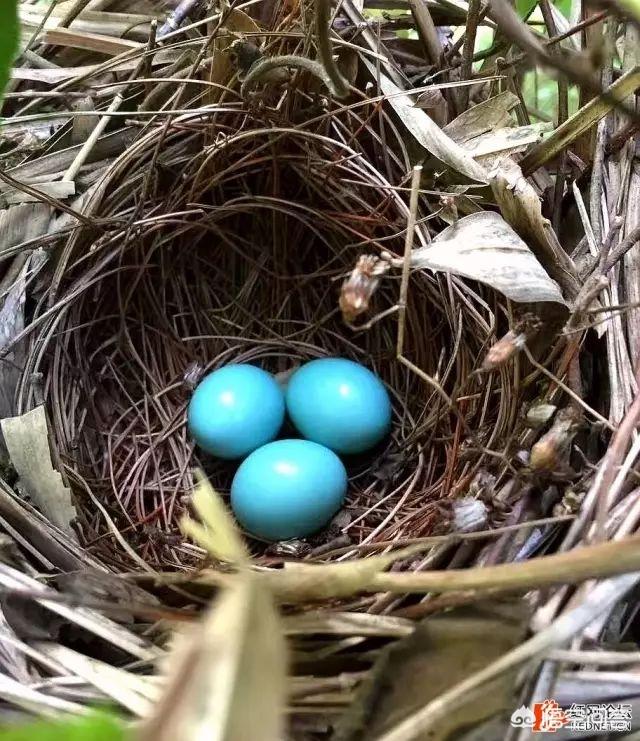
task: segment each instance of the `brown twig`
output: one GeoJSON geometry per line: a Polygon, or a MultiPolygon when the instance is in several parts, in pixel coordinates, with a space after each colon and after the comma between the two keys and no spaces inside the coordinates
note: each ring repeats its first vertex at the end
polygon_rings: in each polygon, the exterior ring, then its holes
{"type": "MultiPolygon", "coordinates": [[[[470,0],[468,6],[467,18],[463,51],[463,60],[461,70],[461,79],[466,80],[471,79],[472,74],[476,35],[481,16],[481,6],[482,0],[470,0]]],[[[466,86],[460,89],[460,106],[463,111],[468,107],[470,88],[466,86]]]]}

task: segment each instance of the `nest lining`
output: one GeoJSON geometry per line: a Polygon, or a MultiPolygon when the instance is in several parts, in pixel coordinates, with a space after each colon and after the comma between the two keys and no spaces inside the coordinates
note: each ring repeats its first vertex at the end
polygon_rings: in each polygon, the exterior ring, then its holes
{"type": "MultiPolygon", "coordinates": [[[[55,443],[82,508],[81,536],[109,562],[128,563],[104,516],[85,494],[88,486],[126,541],[144,561],[161,568],[178,568],[194,563],[194,551],[180,538],[178,525],[197,460],[184,423],[191,382],[201,373],[230,362],[253,362],[276,374],[308,359],[328,355],[350,357],[376,370],[390,387],[394,405],[393,435],[386,446],[347,464],[350,475],[346,531],[354,544],[423,535],[432,531],[438,498],[459,492],[483,460],[481,449],[460,457],[461,428],[438,395],[395,357],[396,318],[392,313],[361,332],[345,326],[337,306],[340,284],[362,253],[402,253],[407,214],[406,192],[388,185],[404,181],[408,169],[402,160],[386,158],[384,176],[377,166],[376,137],[349,135],[359,121],[348,111],[303,128],[268,127],[259,116],[220,114],[206,124],[195,113],[176,120],[159,149],[156,132],[142,137],[113,165],[86,207],[100,230],[77,230],[63,247],[64,278],[49,291],[49,304],[38,308],[20,399],[21,412],[34,405],[33,372],[42,372],[55,443]]],[[[496,301],[450,277],[414,273],[408,298],[405,355],[450,393],[456,388],[464,417],[473,429],[486,431],[483,441],[488,446],[508,433],[513,421],[506,413],[510,384],[504,372],[481,380],[472,375],[494,333],[496,301]]],[[[397,305],[399,281],[389,276],[373,296],[373,315],[397,305]]],[[[233,466],[204,461],[215,487],[228,492],[233,466]]],[[[428,243],[425,221],[416,230],[417,242],[428,243]]],[[[266,547],[254,542],[258,555],[266,547]]]]}

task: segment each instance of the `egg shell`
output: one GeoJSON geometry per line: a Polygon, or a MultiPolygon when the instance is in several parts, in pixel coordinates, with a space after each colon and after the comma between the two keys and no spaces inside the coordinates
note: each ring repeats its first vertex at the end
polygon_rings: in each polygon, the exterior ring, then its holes
{"type": "Polygon", "coordinates": [[[358,454],[372,448],[388,434],[391,425],[392,408],[388,393],[380,379],[364,366],[344,358],[322,358],[307,363],[294,373],[288,383],[286,394],[287,411],[291,420],[297,429],[305,438],[321,444],[341,454],[358,454]]]}
{"type": "Polygon", "coordinates": [[[231,491],[231,506],[238,521],[250,534],[273,541],[304,537],[317,531],[327,524],[343,504],[347,488],[347,475],[344,465],[336,455],[327,448],[311,441],[296,439],[283,439],[264,445],[247,457],[239,467],[233,480],[231,491]]]}
{"type": "Polygon", "coordinates": [[[283,392],[273,376],[258,367],[247,364],[229,364],[207,375],[195,389],[188,408],[188,428],[196,443],[208,453],[224,459],[240,459],[276,437],[284,421],[285,407],[283,392]]]}

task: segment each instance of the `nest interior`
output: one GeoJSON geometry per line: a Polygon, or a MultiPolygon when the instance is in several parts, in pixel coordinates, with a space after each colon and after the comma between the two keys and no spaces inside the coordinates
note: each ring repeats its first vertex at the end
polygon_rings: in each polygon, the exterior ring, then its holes
{"type": "MultiPolygon", "coordinates": [[[[395,357],[398,318],[392,310],[363,330],[346,326],[338,308],[339,289],[361,254],[403,253],[407,216],[408,189],[390,187],[411,171],[401,144],[384,149],[399,155],[382,157],[382,143],[356,109],[318,115],[305,125],[282,127],[258,114],[218,113],[205,121],[197,114],[184,115],[165,131],[160,149],[157,131],[138,138],[91,193],[85,212],[95,224],[72,233],[62,250],[60,276],[36,311],[31,349],[20,392],[21,412],[35,404],[34,374],[42,373],[56,446],[81,509],[81,537],[107,562],[128,563],[132,550],[146,562],[169,569],[195,563],[200,555],[180,537],[178,524],[198,461],[184,423],[191,382],[201,373],[230,362],[252,362],[272,372],[285,372],[307,359],[328,355],[351,357],[375,369],[389,386],[395,407],[393,433],[385,447],[348,464],[350,482],[346,514],[335,527],[354,544],[424,535],[432,531],[439,498],[458,494],[482,463],[482,449],[461,451],[462,424],[431,385],[395,357]],[[114,541],[113,524],[122,536],[114,541]]],[[[492,293],[453,278],[420,271],[412,275],[409,291],[404,356],[450,394],[455,389],[461,414],[474,430],[487,430],[484,445],[504,439],[515,422],[504,413],[512,388],[504,372],[481,378],[473,374],[494,334],[499,307],[492,293]]],[[[389,273],[375,293],[368,320],[398,305],[400,276],[389,273]]],[[[234,467],[201,460],[219,492],[228,492],[234,467]]],[[[425,220],[416,229],[416,244],[428,242],[425,220]]],[[[256,554],[264,553],[266,545],[254,542],[256,554]]],[[[420,216],[430,212],[424,195],[420,216]]],[[[395,129],[387,120],[389,138],[395,129]]]]}

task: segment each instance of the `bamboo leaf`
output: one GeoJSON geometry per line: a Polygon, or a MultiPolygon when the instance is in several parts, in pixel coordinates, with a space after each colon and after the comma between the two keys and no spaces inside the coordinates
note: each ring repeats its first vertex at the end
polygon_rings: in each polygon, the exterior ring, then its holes
{"type": "Polygon", "coordinates": [[[540,199],[532,186],[524,177],[518,165],[512,160],[506,158],[489,173],[489,181],[503,217],[513,229],[529,246],[539,261],[552,278],[560,285],[567,299],[571,300],[576,297],[581,287],[581,282],[574,262],[562,247],[548,219],[543,218],[540,199]]]}
{"type": "Polygon", "coordinates": [[[76,517],[76,511],[72,502],[70,490],[64,485],[61,475],[53,467],[49,445],[49,437],[47,421],[44,406],[40,406],[21,416],[6,418],[1,422],[2,430],[11,461],[17,472],[23,485],[36,505],[49,520],[73,537],[73,531],[69,523],[76,517]]]}
{"type": "MultiPolygon", "coordinates": [[[[399,87],[385,75],[380,72],[379,77],[381,91],[404,125],[421,146],[439,160],[454,170],[474,181],[487,182],[487,172],[461,147],[455,142],[420,108],[416,108],[413,100],[399,87]]],[[[363,62],[375,79],[376,73],[374,65],[363,57],[363,62]]]]}
{"type": "Polygon", "coordinates": [[[12,63],[18,47],[19,29],[17,6],[17,0],[4,0],[2,6],[2,21],[0,24],[0,99],[9,79],[12,63]]]}
{"type": "MultiPolygon", "coordinates": [[[[455,609],[445,614],[429,618],[418,624],[414,632],[383,651],[370,676],[362,685],[354,702],[339,723],[334,741],[360,741],[383,738],[402,722],[406,739],[441,741],[461,737],[464,728],[475,728],[504,711],[513,709],[515,670],[508,672],[466,696],[461,704],[425,734],[417,728],[414,736],[406,727],[408,719],[428,703],[472,673],[483,668],[518,644],[524,637],[529,609],[523,602],[488,603],[455,609]]],[[[501,735],[479,737],[497,738],[501,735]]]]}
{"type": "MultiPolygon", "coordinates": [[[[462,218],[437,235],[429,246],[413,250],[411,257],[411,268],[448,272],[485,283],[515,302],[546,302],[565,303],[558,285],[549,276],[526,244],[498,213],[482,211],[462,218]]],[[[398,267],[402,265],[402,259],[396,259],[391,263],[398,267]]]]}
{"type": "Polygon", "coordinates": [[[9,725],[0,731],[0,741],[32,741],[36,739],[40,741],[123,741],[130,738],[123,725],[117,717],[102,713],[91,713],[84,717],[60,721],[46,721],[17,726],[9,725]]]}
{"type": "MultiPolygon", "coordinates": [[[[574,141],[610,112],[616,104],[623,101],[640,87],[640,67],[635,67],[620,77],[607,89],[608,97],[601,95],[589,102],[563,123],[549,136],[542,142],[530,150],[520,163],[521,168],[523,173],[528,176],[548,161],[563,151],[574,141]]],[[[640,4],[635,0],[630,0],[636,3],[640,13],[640,4]]]]}
{"type": "Polygon", "coordinates": [[[199,624],[189,633],[181,636],[168,662],[169,675],[164,693],[152,716],[146,721],[138,736],[139,741],[198,741],[205,738],[211,741],[236,741],[252,739],[263,741],[280,741],[283,737],[283,713],[286,689],[286,651],[281,624],[270,593],[261,582],[259,575],[244,571],[235,577],[231,586],[223,590],[199,624]]]}

